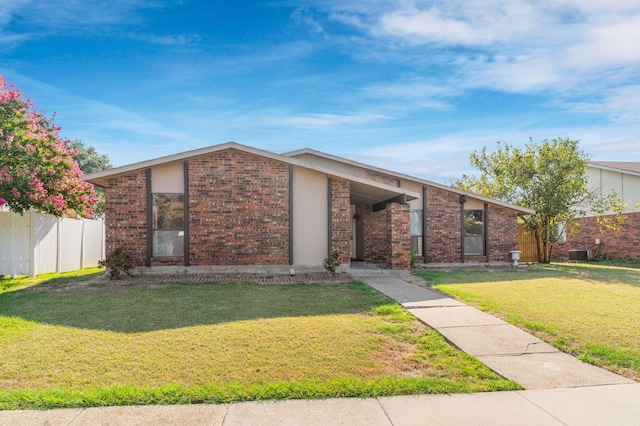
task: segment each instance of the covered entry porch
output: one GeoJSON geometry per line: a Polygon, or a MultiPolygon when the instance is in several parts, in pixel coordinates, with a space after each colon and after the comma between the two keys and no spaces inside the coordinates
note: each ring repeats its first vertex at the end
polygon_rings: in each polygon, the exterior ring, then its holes
{"type": "Polygon", "coordinates": [[[384,184],[375,185],[370,182],[364,183],[350,181],[350,213],[351,218],[350,237],[350,256],[352,260],[383,266],[390,269],[409,269],[411,244],[410,235],[410,212],[409,201],[419,198],[419,194],[400,187],[395,187],[384,184]]]}

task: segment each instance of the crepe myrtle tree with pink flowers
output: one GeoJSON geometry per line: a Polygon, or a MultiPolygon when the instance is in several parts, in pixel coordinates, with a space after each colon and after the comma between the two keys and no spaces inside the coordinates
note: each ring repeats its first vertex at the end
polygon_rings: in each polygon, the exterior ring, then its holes
{"type": "Polygon", "coordinates": [[[82,172],[74,159],[75,151],[69,147],[70,141],[61,139],[58,133],[60,128],[54,125],[54,117],[48,118],[36,110],[31,100],[23,98],[18,88],[9,83],[0,74],[0,205],[6,204],[13,211],[21,214],[31,209],[59,216],[71,213],[90,218],[94,213],[92,207],[97,201],[92,185],[82,180],[82,172]]]}

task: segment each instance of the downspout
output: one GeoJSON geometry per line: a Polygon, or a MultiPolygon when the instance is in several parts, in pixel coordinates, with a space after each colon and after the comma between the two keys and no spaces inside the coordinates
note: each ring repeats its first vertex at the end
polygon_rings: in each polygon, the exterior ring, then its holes
{"type": "Polygon", "coordinates": [[[460,262],[463,263],[465,262],[464,250],[465,236],[465,222],[464,205],[467,200],[467,196],[464,194],[460,196],[459,200],[460,206],[461,227],[460,230],[460,262]]]}

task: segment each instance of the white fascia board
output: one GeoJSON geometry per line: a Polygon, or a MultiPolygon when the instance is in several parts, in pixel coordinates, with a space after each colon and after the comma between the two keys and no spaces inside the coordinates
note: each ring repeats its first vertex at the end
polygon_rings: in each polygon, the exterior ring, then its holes
{"type": "Polygon", "coordinates": [[[361,163],[318,151],[308,148],[298,150],[289,152],[282,154],[282,155],[294,157],[304,154],[309,154],[318,156],[327,159],[385,174],[424,185],[447,191],[461,195],[466,195],[470,198],[518,211],[525,214],[535,214],[535,210],[519,206],[487,197],[448,186],[412,176],[361,163]]]}

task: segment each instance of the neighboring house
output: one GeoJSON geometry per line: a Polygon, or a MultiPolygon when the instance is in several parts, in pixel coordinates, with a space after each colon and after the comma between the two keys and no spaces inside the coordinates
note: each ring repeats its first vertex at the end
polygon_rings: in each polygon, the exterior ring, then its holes
{"type": "MultiPolygon", "coordinates": [[[[604,195],[614,191],[628,207],[625,212],[626,220],[619,231],[605,229],[603,234],[599,231],[603,228],[597,222],[595,213],[588,215],[580,220],[581,230],[576,236],[566,235],[566,241],[557,244],[554,248],[554,255],[560,257],[569,257],[569,250],[590,250],[593,256],[605,253],[614,258],[629,258],[640,259],[640,213],[637,206],[640,201],[640,162],[615,162],[593,161],[588,164],[587,173],[590,188],[604,195]]],[[[611,215],[607,218],[615,222],[615,216],[611,215]]]]}
{"type": "Polygon", "coordinates": [[[318,270],[330,251],[339,250],[342,270],[348,269],[351,259],[386,265],[393,269],[409,269],[411,248],[415,250],[419,263],[455,263],[466,262],[497,263],[510,262],[510,251],[517,250],[517,217],[534,211],[424,180],[307,149],[283,154],[277,154],[231,142],[85,175],[87,181],[105,188],[106,204],[105,216],[107,254],[122,244],[134,255],[137,265],[163,270],[242,271],[245,266],[272,272],[318,270]]]}

